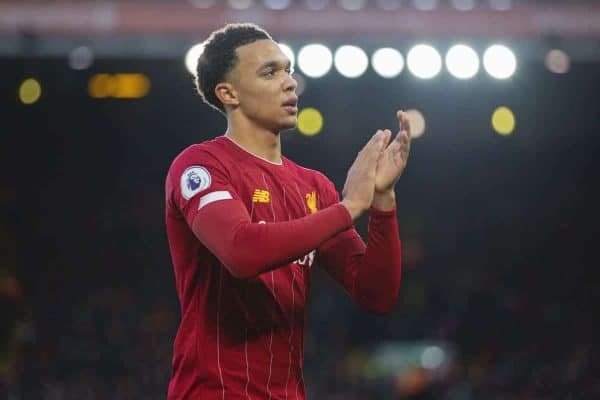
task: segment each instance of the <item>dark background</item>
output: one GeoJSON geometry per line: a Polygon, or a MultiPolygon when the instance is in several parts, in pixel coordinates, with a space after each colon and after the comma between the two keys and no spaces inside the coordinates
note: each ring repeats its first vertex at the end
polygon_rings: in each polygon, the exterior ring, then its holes
{"type": "MultiPolygon", "coordinates": [[[[309,80],[299,106],[319,108],[325,119],[324,131],[312,138],[292,131],[283,134],[283,154],[302,165],[322,171],[341,189],[346,171],[364,142],[377,128],[395,128],[395,109],[417,108],[427,117],[426,134],[413,141],[409,164],[396,189],[403,246],[403,279],[399,302],[390,315],[378,318],[364,313],[321,271],[314,275],[307,336],[305,375],[311,399],[372,399],[591,398],[600,395],[598,360],[598,294],[597,265],[600,161],[599,64],[574,63],[568,75],[550,74],[539,61],[520,64],[514,79],[496,82],[482,71],[471,81],[457,81],[444,72],[432,81],[421,81],[404,72],[395,80],[380,79],[370,70],[360,79],[348,80],[333,72],[319,80],[309,80]],[[427,379],[420,367],[392,378],[369,373],[368,353],[384,342],[417,343],[428,340],[446,343],[456,351],[441,379],[427,379]],[[515,133],[506,137],[495,134],[490,125],[491,112],[501,104],[512,108],[517,120],[515,133]]],[[[225,119],[201,102],[180,60],[97,59],[90,70],[72,71],[64,58],[2,58],[0,85],[0,273],[3,329],[0,397],[35,399],[165,398],[170,371],[171,346],[180,316],[164,226],[164,178],[171,161],[184,147],[224,133],[225,119]],[[139,100],[93,99],[87,95],[87,82],[94,72],[144,72],[153,82],[149,96],[139,100]],[[17,100],[19,82],[30,76],[42,81],[43,98],[28,107],[17,100]]],[[[365,219],[357,225],[364,236],[365,219]]]]}

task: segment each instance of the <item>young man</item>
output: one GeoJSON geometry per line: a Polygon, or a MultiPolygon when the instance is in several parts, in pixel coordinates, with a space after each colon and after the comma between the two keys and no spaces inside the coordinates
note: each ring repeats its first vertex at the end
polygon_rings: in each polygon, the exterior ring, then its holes
{"type": "Polygon", "coordinates": [[[402,129],[392,141],[390,130],[379,130],[362,149],[348,172],[341,202],[332,183],[321,173],[301,167],[281,155],[280,132],[296,127],[297,118],[296,81],[292,78],[290,62],[267,33],[255,25],[233,24],[211,34],[198,64],[197,87],[204,100],[225,115],[228,125],[225,135],[187,148],[172,162],[166,181],[166,226],[181,306],[182,318],[174,344],[173,375],[169,387],[168,399],[305,399],[305,392],[302,369],[306,306],[313,263],[319,263],[364,309],[381,314],[390,311],[398,295],[401,271],[401,255],[396,213],[394,187],[406,164],[410,142],[409,124],[404,112],[397,112],[402,129]],[[366,246],[353,227],[353,221],[371,207],[368,242],[366,246]]]}

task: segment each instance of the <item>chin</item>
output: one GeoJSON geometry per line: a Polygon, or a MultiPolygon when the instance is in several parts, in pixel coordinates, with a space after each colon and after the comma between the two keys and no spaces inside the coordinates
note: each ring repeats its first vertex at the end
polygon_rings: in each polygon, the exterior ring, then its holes
{"type": "Polygon", "coordinates": [[[280,132],[285,131],[291,130],[297,127],[297,118],[293,117],[295,118],[292,120],[286,121],[280,124],[279,129],[280,132]]]}

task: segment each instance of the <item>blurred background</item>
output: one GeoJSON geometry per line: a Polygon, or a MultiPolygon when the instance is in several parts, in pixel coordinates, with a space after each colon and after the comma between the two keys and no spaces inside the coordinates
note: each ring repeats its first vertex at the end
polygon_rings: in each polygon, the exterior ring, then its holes
{"type": "MultiPolygon", "coordinates": [[[[396,129],[395,109],[409,110],[414,136],[410,162],[396,189],[403,246],[403,279],[399,302],[390,315],[378,318],[361,311],[327,275],[315,268],[306,336],[305,373],[309,399],[600,399],[599,332],[594,322],[599,314],[598,248],[600,152],[600,2],[589,0],[262,0],[114,0],[110,1],[24,0],[0,3],[0,399],[165,399],[173,343],[180,312],[164,227],[164,178],[171,161],[184,147],[224,133],[226,120],[201,102],[194,90],[192,70],[207,35],[227,22],[252,21],[267,29],[294,60],[300,95],[299,129],[283,134],[284,154],[302,165],[325,172],[341,190],[346,171],[364,142],[378,128],[396,129]]],[[[364,236],[366,219],[357,224],[364,236]]]]}

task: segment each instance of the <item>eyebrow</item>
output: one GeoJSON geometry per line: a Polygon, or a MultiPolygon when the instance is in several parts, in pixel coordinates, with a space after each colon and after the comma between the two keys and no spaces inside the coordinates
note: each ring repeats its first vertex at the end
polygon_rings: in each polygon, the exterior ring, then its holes
{"type": "MultiPolygon", "coordinates": [[[[274,61],[269,61],[261,65],[257,70],[257,71],[261,71],[268,68],[275,68],[279,67],[282,63],[278,61],[276,61],[272,60],[274,61]]],[[[291,62],[289,59],[285,61],[285,66],[289,68],[291,68],[291,62]]]]}

